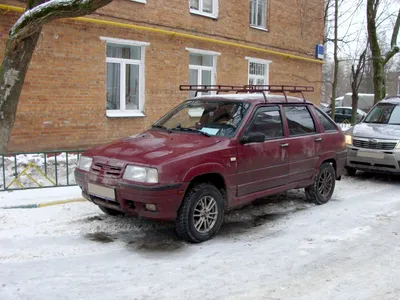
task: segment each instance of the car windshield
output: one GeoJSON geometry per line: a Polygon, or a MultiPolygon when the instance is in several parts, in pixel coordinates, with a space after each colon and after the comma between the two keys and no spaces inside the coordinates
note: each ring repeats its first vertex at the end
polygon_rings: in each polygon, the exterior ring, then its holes
{"type": "Polygon", "coordinates": [[[364,123],[388,124],[393,124],[400,125],[400,106],[395,104],[385,103],[381,103],[374,107],[365,119],[364,123]]]}
{"type": "Polygon", "coordinates": [[[233,101],[208,101],[199,99],[197,100],[190,100],[183,103],[170,112],[153,125],[152,127],[172,131],[189,131],[207,135],[230,137],[235,134],[249,108],[249,103],[233,101]]]}

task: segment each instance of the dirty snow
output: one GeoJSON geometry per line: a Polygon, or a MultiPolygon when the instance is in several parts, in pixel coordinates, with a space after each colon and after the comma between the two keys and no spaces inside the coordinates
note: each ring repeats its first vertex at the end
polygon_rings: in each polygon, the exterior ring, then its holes
{"type": "Polygon", "coordinates": [[[331,202],[322,206],[315,206],[305,202],[302,191],[293,191],[263,200],[226,216],[225,223],[217,237],[210,241],[197,245],[188,244],[177,239],[172,231],[172,224],[161,224],[128,217],[112,217],[104,214],[90,203],[79,203],[27,210],[0,210],[0,299],[30,300],[77,299],[316,299],[397,299],[400,292],[399,276],[400,250],[400,221],[399,178],[361,174],[353,178],[346,178],[337,184],[337,189],[331,202]]]}

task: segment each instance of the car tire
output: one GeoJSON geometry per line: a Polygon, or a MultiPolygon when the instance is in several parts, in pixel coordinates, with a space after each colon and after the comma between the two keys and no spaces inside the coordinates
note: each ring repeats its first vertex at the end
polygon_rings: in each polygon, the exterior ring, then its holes
{"type": "Polygon", "coordinates": [[[331,198],[335,188],[336,178],[336,173],[331,163],[322,164],[318,173],[315,177],[313,185],[306,188],[305,189],[306,198],[311,202],[316,203],[314,204],[321,205],[327,203],[331,198]]]}
{"type": "Polygon", "coordinates": [[[99,205],[99,208],[105,213],[109,215],[114,216],[123,215],[123,213],[117,210],[112,209],[99,205]]]}
{"type": "Polygon", "coordinates": [[[345,175],[350,176],[355,176],[357,172],[357,169],[356,169],[349,167],[345,167],[345,175]]]}
{"type": "Polygon", "coordinates": [[[200,243],[211,239],[219,230],[223,222],[224,216],[224,198],[221,193],[213,184],[207,183],[201,183],[192,187],[187,193],[178,212],[176,223],[176,231],[178,236],[184,240],[193,243],[200,243]]]}

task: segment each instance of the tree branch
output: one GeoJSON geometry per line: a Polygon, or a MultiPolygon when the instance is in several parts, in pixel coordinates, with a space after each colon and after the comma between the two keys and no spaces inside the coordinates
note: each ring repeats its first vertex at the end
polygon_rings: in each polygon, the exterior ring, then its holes
{"type": "Polygon", "coordinates": [[[43,25],[57,19],[77,17],[90,14],[100,8],[112,2],[112,0],[52,0],[35,7],[25,12],[19,19],[11,29],[9,39],[12,43],[14,45],[25,38],[40,30],[43,25]]]}

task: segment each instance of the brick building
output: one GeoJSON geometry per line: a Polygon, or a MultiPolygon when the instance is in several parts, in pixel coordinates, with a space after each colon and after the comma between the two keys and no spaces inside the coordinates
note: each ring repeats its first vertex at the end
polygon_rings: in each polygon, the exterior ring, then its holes
{"type": "MultiPolygon", "coordinates": [[[[315,46],[323,41],[323,0],[159,0],[114,0],[110,5],[85,18],[78,20],[69,19],[56,21],[44,27],[28,72],[18,108],[16,120],[9,146],[9,151],[32,151],[62,149],[81,149],[142,131],[173,107],[189,97],[188,93],[179,91],[179,85],[188,83],[241,85],[249,83],[313,85],[315,93],[306,96],[313,101],[319,103],[322,63],[315,58],[315,46]]],[[[25,1],[2,0],[3,7],[0,11],[0,59],[3,53],[8,32],[21,13],[20,8],[25,7],[25,1]]]]}

